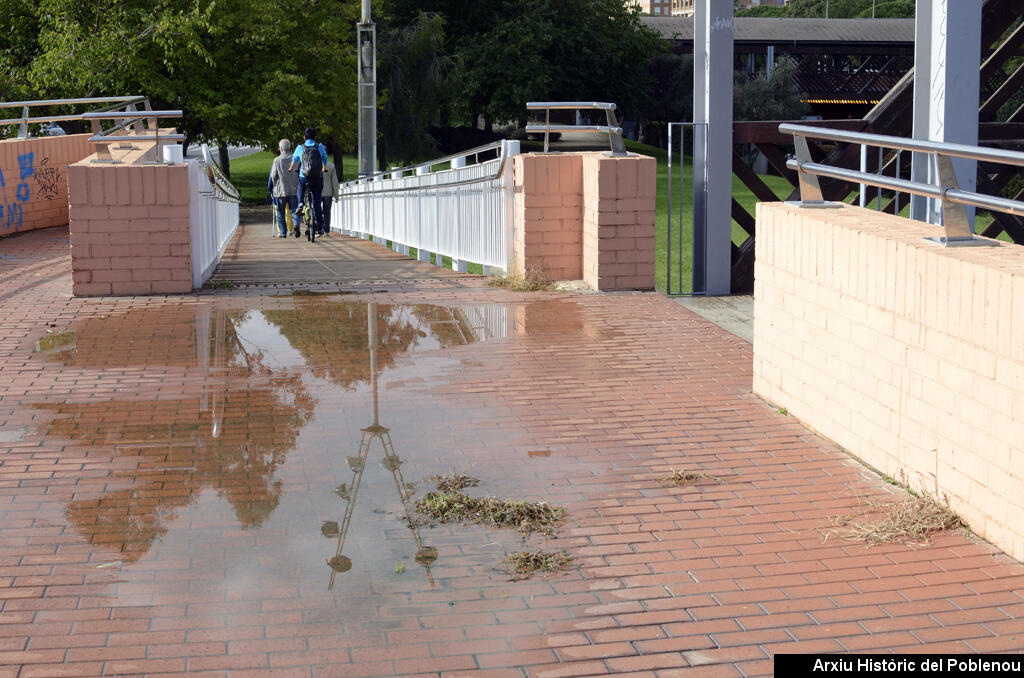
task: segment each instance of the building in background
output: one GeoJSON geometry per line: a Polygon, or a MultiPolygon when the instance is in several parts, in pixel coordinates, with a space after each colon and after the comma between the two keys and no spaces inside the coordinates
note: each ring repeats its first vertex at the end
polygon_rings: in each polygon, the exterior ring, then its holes
{"type": "Polygon", "coordinates": [[[659,16],[670,16],[672,13],[671,6],[680,0],[626,0],[627,5],[638,7],[643,14],[659,16]]]}

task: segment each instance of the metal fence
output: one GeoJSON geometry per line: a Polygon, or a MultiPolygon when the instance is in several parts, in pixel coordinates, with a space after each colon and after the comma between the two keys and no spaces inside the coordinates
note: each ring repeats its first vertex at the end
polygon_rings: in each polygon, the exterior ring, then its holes
{"type": "Polygon", "coordinates": [[[218,165],[212,160],[207,144],[202,144],[203,159],[188,159],[190,198],[190,236],[192,279],[192,288],[200,288],[212,274],[217,265],[224,250],[239,225],[239,193],[223,175],[218,165]]]}
{"type": "Polygon", "coordinates": [[[779,126],[779,132],[793,134],[797,158],[788,161],[787,166],[799,172],[801,205],[809,207],[830,206],[823,199],[818,177],[833,178],[936,200],[940,202],[945,236],[929,239],[947,246],[990,244],[986,240],[974,237],[965,207],[972,206],[1024,216],[1024,202],[960,189],[951,159],[957,158],[1024,167],[1024,153],[969,145],[935,142],[785,123],[779,126]],[[927,155],[933,164],[935,183],[926,183],[827,165],[812,161],[807,138],[819,139],[898,151],[908,151],[927,155]]]}
{"type": "Polygon", "coordinates": [[[493,269],[506,273],[511,271],[513,227],[513,156],[519,154],[519,142],[506,140],[414,167],[398,168],[343,184],[340,191],[340,200],[332,206],[332,228],[345,234],[381,242],[404,254],[415,247],[419,261],[429,261],[433,253],[436,265],[441,266],[445,257],[450,257],[452,270],[466,272],[468,263],[481,264],[486,275],[493,269]],[[494,159],[469,164],[469,159],[496,154],[494,159]],[[437,165],[449,165],[444,169],[430,171],[437,165]]]}

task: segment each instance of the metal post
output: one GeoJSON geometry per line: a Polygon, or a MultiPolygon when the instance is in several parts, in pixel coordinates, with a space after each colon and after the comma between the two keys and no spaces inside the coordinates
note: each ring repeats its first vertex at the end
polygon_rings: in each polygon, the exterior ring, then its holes
{"type": "Polygon", "coordinates": [[[372,20],[370,0],[362,0],[362,19],[357,25],[357,33],[358,39],[357,54],[359,69],[358,98],[359,176],[373,175],[376,171],[376,119],[377,115],[376,104],[376,55],[375,46],[376,38],[375,25],[372,20]]]}
{"type": "MultiPolygon", "coordinates": [[[[913,120],[913,138],[977,145],[979,92],[980,84],[980,36],[981,14],[980,3],[943,0],[917,0],[915,31],[915,65],[913,120]]],[[[940,172],[929,154],[913,153],[911,180],[940,186],[940,172]]],[[[942,223],[942,209],[940,201],[919,196],[911,196],[911,218],[935,224],[942,223]]],[[[953,164],[960,188],[972,191],[976,188],[977,163],[973,160],[955,159],[953,164]]],[[[968,212],[972,226],[974,213],[972,207],[968,212]]]]}
{"type": "Polygon", "coordinates": [[[694,294],[727,295],[731,289],[731,243],[732,135],[733,30],[733,0],[700,0],[695,4],[694,123],[706,123],[706,136],[702,139],[695,135],[694,150],[694,178],[693,183],[695,220],[699,213],[704,217],[704,224],[694,221],[694,294]]]}

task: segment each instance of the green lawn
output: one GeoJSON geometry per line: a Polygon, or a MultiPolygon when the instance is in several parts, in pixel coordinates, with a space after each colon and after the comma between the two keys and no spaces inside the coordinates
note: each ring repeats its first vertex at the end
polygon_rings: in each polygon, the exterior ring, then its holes
{"type": "MultiPolygon", "coordinates": [[[[673,187],[671,280],[671,293],[687,293],[692,291],[692,244],[693,240],[692,209],[692,167],[691,158],[687,156],[685,165],[681,216],[680,210],[679,158],[677,149],[673,157],[673,187]]],[[[669,254],[668,249],[668,163],[667,150],[627,141],[627,148],[632,152],[653,157],[657,160],[656,225],[656,260],[655,277],[657,289],[665,291],[668,277],[669,254]]],[[[737,177],[733,176],[732,196],[752,214],[757,200],[754,195],[737,177]]],[[[761,179],[782,199],[792,191],[791,185],[781,177],[761,174],[761,179]]],[[[732,241],[739,245],[747,239],[747,233],[733,221],[732,228],[732,241]]]]}
{"type": "MultiPolygon", "coordinates": [[[[263,151],[237,159],[231,160],[231,181],[241,193],[243,204],[264,204],[268,194],[266,188],[271,165],[276,155],[268,151],[263,151]]],[[[344,180],[349,180],[356,177],[358,173],[358,160],[355,156],[347,155],[343,157],[344,180]]]]}

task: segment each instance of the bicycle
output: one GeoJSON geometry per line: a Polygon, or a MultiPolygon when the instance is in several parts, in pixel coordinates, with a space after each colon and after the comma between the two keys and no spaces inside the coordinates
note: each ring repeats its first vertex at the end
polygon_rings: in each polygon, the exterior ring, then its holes
{"type": "MultiPolygon", "coordinates": [[[[301,221],[305,223],[305,234],[308,241],[312,243],[316,241],[317,231],[314,217],[315,213],[313,207],[312,202],[315,198],[312,191],[307,187],[301,203],[297,211],[300,217],[301,221]]],[[[296,224],[296,236],[298,236],[301,225],[296,224]]]]}

